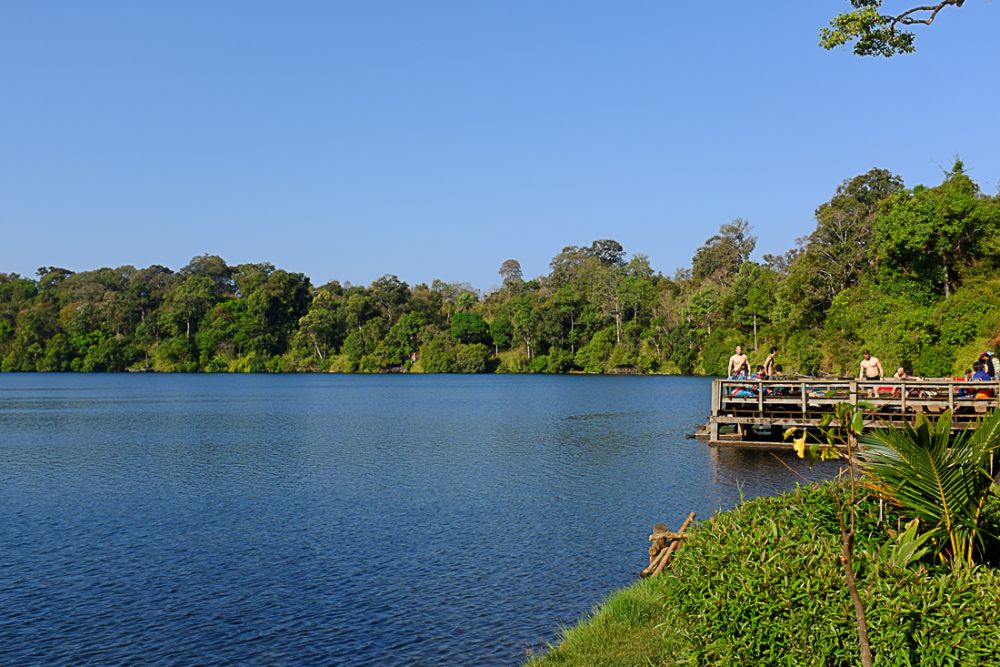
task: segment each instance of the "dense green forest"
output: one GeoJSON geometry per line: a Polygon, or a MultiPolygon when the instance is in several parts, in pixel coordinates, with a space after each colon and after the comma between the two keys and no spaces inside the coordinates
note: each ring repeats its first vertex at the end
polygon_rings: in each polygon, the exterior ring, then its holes
{"type": "Polygon", "coordinates": [[[201,255],[176,272],[162,266],[106,268],[76,273],[57,267],[40,267],[35,279],[0,273],[0,365],[3,371],[200,371],[467,372],[722,373],[735,343],[742,343],[756,363],[773,344],[787,372],[855,374],[861,348],[870,347],[887,368],[904,365],[918,375],[941,376],[964,370],[980,350],[997,343],[1000,321],[1000,197],[985,196],[957,162],[939,186],[906,188],[899,177],[879,168],[847,180],[815,211],[815,228],[785,254],[751,262],[756,240],[746,220],[726,223],[695,252],[690,266],[667,278],[652,268],[645,254],[629,254],[613,239],[564,248],[551,262],[549,274],[526,281],[516,260],[508,258],[500,267],[501,287],[483,296],[467,284],[440,282],[410,286],[389,274],[364,287],[334,282],[315,287],[305,275],[262,263],[231,266],[218,256],[201,255]]]}

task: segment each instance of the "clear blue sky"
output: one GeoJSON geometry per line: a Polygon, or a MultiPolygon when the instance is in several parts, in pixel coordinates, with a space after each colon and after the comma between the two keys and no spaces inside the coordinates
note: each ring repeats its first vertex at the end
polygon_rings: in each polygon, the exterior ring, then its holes
{"type": "Polygon", "coordinates": [[[268,261],[322,283],[334,278],[364,284],[388,272],[413,284],[439,277],[487,288],[498,283],[497,268],[509,256],[520,260],[528,277],[547,272],[548,261],[566,245],[614,237],[630,252],[645,252],[658,270],[671,275],[719,225],[739,216],[749,219],[759,237],[758,254],[785,251],[813,228],[813,211],[845,179],[875,166],[891,169],[911,184],[935,184],[957,153],[987,193],[1000,181],[1000,89],[998,85],[1000,3],[973,0],[957,11],[951,8],[918,37],[918,54],[884,61],[818,49],[817,30],[848,3],[844,0],[797,2],[609,2],[605,0],[489,1],[240,2],[5,2],[0,10],[0,269],[30,275],[42,264],[81,270],[124,264],[182,266],[197,253],[219,254],[229,262],[268,261]]]}

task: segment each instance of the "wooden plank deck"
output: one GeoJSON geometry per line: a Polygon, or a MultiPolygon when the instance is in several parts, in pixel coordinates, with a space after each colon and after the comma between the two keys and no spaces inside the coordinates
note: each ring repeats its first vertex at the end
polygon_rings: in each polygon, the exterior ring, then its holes
{"type": "Polygon", "coordinates": [[[933,417],[951,409],[953,416],[952,430],[973,428],[986,413],[997,407],[1000,394],[1000,381],[970,382],[952,379],[863,381],[852,379],[799,378],[784,380],[713,380],[711,414],[707,423],[708,443],[712,445],[784,446],[783,433],[789,426],[818,429],[822,419],[833,412],[838,404],[865,402],[873,407],[865,412],[865,426],[871,428],[890,428],[913,422],[917,415],[922,413],[933,417]]]}

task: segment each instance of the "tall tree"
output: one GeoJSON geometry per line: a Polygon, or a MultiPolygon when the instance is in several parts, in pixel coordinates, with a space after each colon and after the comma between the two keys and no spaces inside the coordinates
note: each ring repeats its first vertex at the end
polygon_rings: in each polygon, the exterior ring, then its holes
{"type": "Polygon", "coordinates": [[[275,270],[275,266],[267,261],[263,263],[247,263],[238,265],[232,268],[231,273],[236,290],[237,295],[246,297],[262,285],[275,270]]]}
{"type": "Polygon", "coordinates": [[[992,237],[1000,227],[1000,206],[979,194],[978,186],[965,174],[962,162],[957,160],[941,185],[933,188],[920,187],[898,193],[888,200],[886,209],[875,220],[876,251],[880,261],[889,271],[939,284],[946,299],[950,296],[962,269],[981,257],[981,241],[986,237],[992,237]]]}
{"type": "Polygon", "coordinates": [[[173,288],[179,280],[175,273],[165,266],[153,265],[147,268],[137,270],[130,276],[127,288],[134,297],[139,308],[140,321],[145,322],[148,315],[160,306],[169,290],[173,288]]]}
{"type": "Polygon", "coordinates": [[[235,291],[235,286],[232,280],[232,270],[220,256],[205,254],[191,258],[189,263],[178,272],[184,278],[192,276],[202,276],[211,280],[213,294],[217,299],[232,295],[235,291]]]}
{"type": "Polygon", "coordinates": [[[606,266],[623,266],[625,263],[625,252],[623,247],[618,241],[611,239],[602,239],[593,241],[588,251],[589,254],[597,259],[602,264],[606,266]]]}
{"type": "Polygon", "coordinates": [[[338,298],[328,291],[321,289],[314,294],[309,310],[299,321],[298,328],[299,335],[307,339],[320,362],[325,360],[329,353],[337,348],[342,341],[344,334],[344,324],[342,318],[337,310],[338,298]]]}
{"type": "Polygon", "coordinates": [[[242,329],[247,338],[249,349],[260,353],[273,354],[284,352],[293,328],[308,311],[310,299],[310,286],[309,279],[301,273],[290,273],[283,270],[276,270],[254,291],[246,297],[247,307],[247,316],[243,321],[242,329]]]}
{"type": "Polygon", "coordinates": [[[754,352],[758,351],[758,331],[760,322],[769,322],[775,306],[775,295],[777,284],[777,277],[770,268],[751,262],[745,262],[734,281],[730,295],[732,299],[732,312],[735,320],[745,330],[747,321],[752,323],[753,345],[754,352]]]}
{"type": "Polygon", "coordinates": [[[409,286],[394,275],[385,275],[373,282],[369,290],[373,304],[385,317],[390,324],[395,322],[403,310],[403,306],[410,300],[410,293],[409,286]]]}
{"type": "Polygon", "coordinates": [[[576,246],[565,246],[562,251],[551,260],[550,265],[551,271],[547,281],[557,288],[571,284],[578,283],[581,268],[587,259],[593,256],[587,249],[576,246]]]}
{"type": "Polygon", "coordinates": [[[523,283],[523,274],[520,262],[515,259],[507,259],[501,265],[498,272],[501,278],[503,287],[509,289],[513,289],[523,283]]]}
{"type": "Polygon", "coordinates": [[[539,313],[534,295],[528,294],[521,294],[514,303],[511,321],[514,337],[524,343],[529,362],[534,357],[537,347],[539,331],[542,319],[539,313]]]}
{"type": "Polygon", "coordinates": [[[873,169],[840,184],[830,201],[819,206],[815,213],[817,224],[815,229],[807,238],[802,251],[808,257],[799,268],[806,268],[822,286],[826,295],[825,300],[828,305],[837,293],[856,284],[863,273],[872,267],[871,247],[873,232],[873,222],[880,203],[893,194],[903,190],[903,183],[901,178],[884,169],[873,169]]]}
{"type": "Polygon", "coordinates": [[[749,222],[740,217],[729,223],[721,225],[719,233],[709,238],[696,252],[692,261],[692,277],[698,281],[709,280],[720,285],[729,285],[741,266],[749,257],[756,245],[756,237],[752,235],[749,222]]]}
{"type": "Polygon", "coordinates": [[[208,276],[191,274],[174,290],[170,294],[165,305],[165,314],[178,327],[178,334],[182,328],[178,325],[183,324],[184,338],[190,339],[194,328],[211,306],[216,300],[216,283],[208,276]]]}

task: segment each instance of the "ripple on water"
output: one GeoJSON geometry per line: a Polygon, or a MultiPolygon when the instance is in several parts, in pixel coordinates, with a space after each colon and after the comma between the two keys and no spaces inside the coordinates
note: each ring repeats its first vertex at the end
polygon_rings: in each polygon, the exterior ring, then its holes
{"type": "Polygon", "coordinates": [[[703,517],[738,500],[740,486],[749,497],[791,487],[793,476],[769,455],[711,450],[683,436],[706,414],[710,384],[701,378],[532,377],[168,376],[0,375],[0,505],[6,510],[0,541],[0,664],[102,663],[183,664],[517,664],[598,603],[609,592],[633,579],[643,560],[649,526],[658,520],[676,524],[692,509],[703,517]]]}

